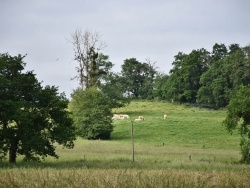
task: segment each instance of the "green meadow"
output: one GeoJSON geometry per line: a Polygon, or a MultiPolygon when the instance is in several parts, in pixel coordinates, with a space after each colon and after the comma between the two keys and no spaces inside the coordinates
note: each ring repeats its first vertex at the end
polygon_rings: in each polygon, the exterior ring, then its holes
{"type": "Polygon", "coordinates": [[[1,162],[0,175],[0,187],[250,187],[250,166],[238,163],[241,157],[239,144],[240,140],[239,131],[236,129],[231,136],[222,124],[226,114],[226,110],[213,110],[170,103],[166,102],[146,101],[135,101],[123,108],[113,109],[113,113],[126,114],[130,115],[130,119],[118,120],[114,120],[114,130],[109,141],[96,140],[92,141],[79,138],[76,140],[74,149],[65,149],[60,146],[57,147],[57,152],[60,158],[56,159],[48,157],[43,161],[39,163],[25,163],[20,160],[15,164],[9,164],[5,161],[1,162]],[[134,128],[134,162],[132,162],[132,153],[131,130],[132,123],[134,128]],[[146,119],[143,121],[132,121],[136,118],[142,115],[146,119]],[[168,116],[166,120],[162,119],[165,112],[168,116]]]}

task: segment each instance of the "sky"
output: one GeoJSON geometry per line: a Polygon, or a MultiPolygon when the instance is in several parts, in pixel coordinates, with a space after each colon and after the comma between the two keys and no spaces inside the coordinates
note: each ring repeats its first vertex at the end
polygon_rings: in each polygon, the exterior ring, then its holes
{"type": "Polygon", "coordinates": [[[212,48],[215,43],[228,45],[236,43],[243,47],[250,44],[250,0],[145,0],[44,0],[40,1],[34,0],[0,0],[0,53],[8,53],[13,56],[27,54],[24,59],[27,71],[33,70],[39,81],[42,81],[43,86],[48,85],[58,86],[60,93],[64,92],[69,99],[71,94],[78,85],[78,80],[71,80],[76,74],[75,68],[77,63],[74,59],[74,54],[73,45],[69,42],[73,33],[77,30],[88,31],[99,34],[101,39],[107,45],[101,52],[109,56],[109,60],[114,64],[113,71],[120,72],[125,59],[134,58],[141,62],[145,62],[146,59],[150,59],[158,67],[158,71],[168,74],[172,67],[174,57],[178,52],[189,53],[193,50],[203,48],[211,52],[212,48]]]}

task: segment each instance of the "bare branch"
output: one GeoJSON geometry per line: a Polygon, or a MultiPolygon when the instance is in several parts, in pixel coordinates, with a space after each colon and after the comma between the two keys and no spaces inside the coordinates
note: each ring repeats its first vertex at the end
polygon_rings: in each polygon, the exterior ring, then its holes
{"type": "Polygon", "coordinates": [[[105,43],[100,40],[100,38],[99,34],[95,32],[91,32],[87,30],[83,33],[82,32],[82,31],[78,29],[71,35],[72,41],[69,41],[72,43],[74,50],[75,57],[74,60],[78,62],[77,71],[77,76],[76,76],[70,80],[77,78],[78,81],[81,88],[84,89],[84,87],[88,87],[89,79],[90,66],[91,54],[91,49],[93,49],[98,52],[106,47],[105,43]]]}

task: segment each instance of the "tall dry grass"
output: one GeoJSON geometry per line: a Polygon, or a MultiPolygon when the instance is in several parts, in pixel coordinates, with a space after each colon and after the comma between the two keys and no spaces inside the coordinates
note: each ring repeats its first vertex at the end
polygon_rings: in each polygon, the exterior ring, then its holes
{"type": "Polygon", "coordinates": [[[131,188],[135,187],[139,188],[152,187],[186,187],[184,188],[193,187],[250,187],[250,171],[242,171],[241,174],[236,174],[229,172],[221,172],[213,171],[209,172],[203,171],[177,170],[138,170],[134,169],[124,170],[105,169],[101,170],[75,169],[68,170],[46,169],[25,169],[7,169],[4,171],[0,171],[0,187],[6,187],[10,188],[19,187],[33,188],[48,187],[60,188],[65,187],[92,187],[105,188],[109,187],[126,188],[131,188]]]}

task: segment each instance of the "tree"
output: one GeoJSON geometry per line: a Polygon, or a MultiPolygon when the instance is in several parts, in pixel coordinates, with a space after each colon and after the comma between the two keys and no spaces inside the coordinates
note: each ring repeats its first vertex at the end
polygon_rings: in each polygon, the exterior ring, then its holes
{"type": "Polygon", "coordinates": [[[241,161],[245,163],[250,163],[250,87],[249,85],[247,86],[241,86],[240,88],[232,98],[230,101],[229,105],[227,107],[227,114],[226,118],[223,123],[226,127],[229,132],[232,133],[232,129],[233,130],[238,126],[240,126],[240,133],[242,138],[240,143],[242,156],[241,161]]]}
{"type": "Polygon", "coordinates": [[[235,90],[239,90],[237,89],[241,86],[239,85],[249,85],[250,83],[250,45],[239,49],[236,51],[231,55],[230,55],[232,63],[232,64],[230,68],[233,69],[233,70],[230,75],[230,80],[235,90]]]}
{"type": "Polygon", "coordinates": [[[153,97],[153,84],[156,72],[156,67],[155,69],[153,62],[152,64],[150,60],[146,60],[146,62],[142,63],[138,61],[134,58],[132,58],[124,60],[124,64],[122,65],[121,78],[122,76],[121,83],[126,89],[125,93],[135,98],[142,98],[144,99],[153,97]]]}
{"type": "Polygon", "coordinates": [[[71,96],[72,98],[70,110],[72,110],[75,127],[77,127],[77,131],[78,135],[87,139],[110,139],[110,135],[113,130],[112,122],[111,118],[112,116],[111,109],[111,104],[108,97],[103,93],[96,88],[92,87],[84,90],[78,89],[73,92],[71,96]]]}
{"type": "Polygon", "coordinates": [[[243,48],[239,48],[237,44],[233,44],[229,46],[230,52],[227,56],[224,55],[216,61],[214,61],[207,71],[201,76],[200,83],[201,86],[198,92],[198,97],[199,103],[208,105],[217,108],[226,107],[230,101],[231,95],[234,91],[238,89],[241,85],[246,85],[250,84],[249,79],[250,81],[250,76],[249,47],[247,46],[243,48]]]}
{"type": "Polygon", "coordinates": [[[167,90],[165,91],[165,95],[167,99],[175,100],[176,101],[180,101],[179,95],[184,92],[182,86],[182,85],[184,81],[181,75],[182,63],[184,59],[184,58],[188,55],[181,52],[179,52],[175,57],[175,59],[173,63],[172,62],[173,67],[170,71],[170,75],[168,79],[167,86],[166,85],[167,90]]]}
{"type": "Polygon", "coordinates": [[[220,59],[212,64],[208,71],[207,71],[202,75],[200,79],[200,83],[201,87],[198,91],[198,96],[197,96],[199,103],[204,105],[208,105],[214,108],[219,108],[224,107],[228,104],[230,97],[231,87],[229,79],[231,69],[228,68],[228,61],[224,59],[220,59]]]}
{"type": "MultiPolygon", "coordinates": [[[[214,62],[224,58],[228,55],[228,51],[226,46],[223,44],[219,44],[215,43],[214,47],[213,45],[212,56],[212,61],[214,62]]],[[[235,50],[235,47],[234,46],[230,47],[233,49],[234,48],[235,50]]]]}
{"type": "Polygon", "coordinates": [[[201,75],[208,69],[209,64],[210,60],[209,53],[204,49],[200,49],[198,50],[194,50],[189,54],[178,53],[175,57],[175,61],[173,63],[174,66],[172,70],[170,70],[170,76],[168,82],[168,90],[167,95],[169,99],[173,99],[178,101],[181,102],[192,102],[190,103],[196,102],[197,97],[197,93],[200,87],[200,83],[199,83],[201,75]]]}
{"type": "Polygon", "coordinates": [[[24,56],[19,55],[12,57],[7,54],[0,54],[0,154],[2,158],[9,153],[9,163],[15,163],[16,161],[17,155],[24,155],[24,161],[39,160],[49,155],[57,158],[58,156],[55,152],[55,147],[53,144],[56,142],[68,148],[72,148],[74,146],[75,134],[72,120],[69,113],[66,109],[69,101],[66,98],[64,94],[58,94],[58,88],[53,86],[42,87],[40,82],[36,79],[35,74],[31,71],[24,73],[23,72],[25,65],[23,61],[24,56]]]}
{"type": "Polygon", "coordinates": [[[74,34],[72,34],[72,39],[71,43],[73,44],[74,48],[75,55],[75,59],[78,63],[78,66],[76,67],[77,75],[71,79],[78,79],[79,81],[79,87],[82,89],[91,87],[96,84],[98,84],[98,79],[101,74],[105,74],[105,72],[99,68],[97,61],[99,55],[99,51],[105,46],[100,40],[100,36],[96,33],[91,33],[90,31],[86,31],[82,34],[81,30],[76,30],[74,34]]]}

